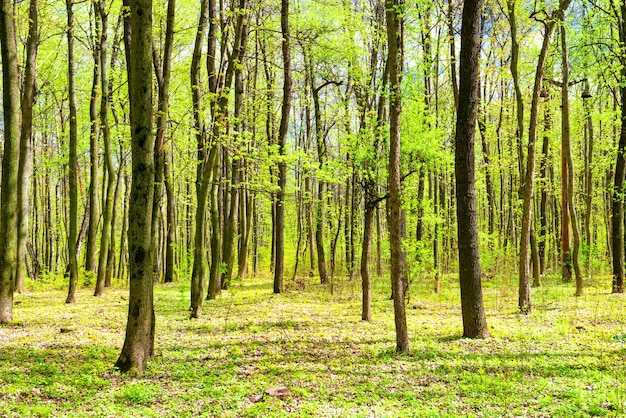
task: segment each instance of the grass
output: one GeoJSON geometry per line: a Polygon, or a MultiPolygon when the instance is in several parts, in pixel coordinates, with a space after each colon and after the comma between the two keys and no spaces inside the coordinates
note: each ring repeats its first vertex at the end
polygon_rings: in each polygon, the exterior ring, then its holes
{"type": "Polygon", "coordinates": [[[606,279],[587,288],[584,297],[572,298],[573,288],[548,279],[533,295],[534,311],[529,317],[516,314],[516,291],[505,279],[489,280],[484,285],[486,311],[493,338],[481,341],[462,339],[457,279],[446,276],[440,295],[431,294],[429,282],[414,286],[408,312],[411,354],[396,355],[392,305],[385,277],[377,279],[371,324],[360,321],[360,287],[357,281],[336,280],[333,293],[307,278],[305,290],[272,295],[270,280],[261,278],[238,283],[217,301],[206,301],[202,319],[188,320],[188,285],[157,285],[155,293],[157,320],[156,354],[140,379],[120,374],[112,368],[123,342],[128,291],[110,288],[104,298],[93,298],[90,289],[82,289],[75,305],[63,305],[65,290],[30,283],[29,293],[16,296],[15,323],[0,327],[0,416],[102,416],[127,417],[256,416],[443,417],[472,416],[497,417],[513,416],[552,417],[618,416],[626,414],[626,315],[624,295],[610,295],[606,279]],[[253,399],[268,387],[287,385],[292,395],[284,400],[266,396],[254,403],[253,399]]]}

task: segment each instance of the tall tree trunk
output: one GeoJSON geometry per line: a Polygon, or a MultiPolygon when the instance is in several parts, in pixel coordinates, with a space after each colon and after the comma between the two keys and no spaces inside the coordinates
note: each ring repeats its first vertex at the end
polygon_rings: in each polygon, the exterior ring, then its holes
{"type": "MultiPolygon", "coordinates": [[[[101,60],[103,56],[101,52],[101,42],[106,40],[106,31],[101,31],[101,17],[107,13],[104,9],[104,4],[100,5],[100,0],[95,1],[94,15],[96,30],[93,55],[94,63],[93,74],[89,106],[90,132],[90,175],[89,198],[89,225],[87,237],[87,245],[85,263],[85,270],[100,277],[97,271],[100,259],[97,266],[97,251],[98,225],[100,219],[98,193],[99,187],[98,182],[99,148],[98,144],[99,134],[98,99],[101,92],[101,83],[102,78],[101,67],[101,60]],[[101,9],[101,13],[97,12],[101,9]]],[[[100,251],[106,255],[107,249],[101,247],[100,251]]],[[[96,289],[95,294],[98,295],[98,284],[96,284],[96,289]]],[[[109,82],[105,79],[102,83],[109,82]]],[[[107,232],[103,228],[103,233],[107,232]]],[[[102,107],[102,99],[100,104],[102,107]]]]}
{"type": "MultiPolygon", "coordinates": [[[[291,77],[290,31],[289,24],[289,0],[281,0],[281,22],[282,44],[283,72],[283,94],[281,114],[281,118],[278,141],[279,155],[286,156],[286,143],[289,124],[289,118],[291,102],[291,88],[292,84],[291,77]]],[[[278,183],[279,189],[277,193],[276,218],[276,253],[274,275],[274,293],[281,293],[283,289],[284,253],[284,212],[286,180],[286,163],[282,157],[278,165],[278,183]]]]}
{"type": "Polygon", "coordinates": [[[508,18],[510,26],[511,40],[511,54],[510,69],[515,90],[516,108],[516,144],[518,163],[518,168],[520,175],[520,179],[524,179],[525,175],[524,170],[524,156],[522,142],[524,126],[524,102],[519,79],[519,43],[517,37],[516,1],[517,0],[507,0],[508,18]]]}
{"type": "MultiPolygon", "coordinates": [[[[99,118],[104,147],[104,160],[107,176],[107,181],[105,194],[106,199],[103,204],[104,210],[102,220],[102,229],[98,262],[96,286],[93,296],[103,296],[106,284],[106,277],[113,226],[112,222],[114,207],[114,198],[117,181],[112,152],[111,136],[108,117],[110,97],[107,58],[107,46],[108,17],[104,0],[97,0],[95,6],[96,35],[100,38],[94,54],[95,67],[94,72],[94,86],[99,79],[101,92],[99,118]]],[[[92,97],[91,101],[96,101],[96,97],[92,97]]],[[[96,112],[94,103],[92,112],[96,112]]],[[[92,92],[98,91],[94,88],[92,92]]]]}
{"type": "MultiPolygon", "coordinates": [[[[26,47],[26,58],[21,105],[21,122],[20,143],[18,195],[18,227],[17,268],[15,282],[15,291],[21,294],[24,290],[24,282],[27,260],[27,247],[29,224],[29,213],[30,209],[29,200],[29,194],[30,184],[33,180],[33,161],[32,134],[33,108],[35,97],[36,60],[39,41],[38,32],[38,0],[31,0],[29,8],[29,29],[26,47]]],[[[31,275],[31,279],[38,278],[31,275]]],[[[32,264],[37,264],[35,259],[32,264]]]]}
{"type": "Polygon", "coordinates": [[[549,93],[545,90],[541,93],[546,96],[544,103],[544,129],[542,147],[542,158],[540,164],[540,176],[542,180],[540,207],[540,214],[539,219],[540,225],[538,243],[538,253],[540,265],[540,273],[543,274],[546,268],[546,242],[548,239],[548,202],[549,198],[548,191],[549,190],[548,183],[549,143],[551,125],[551,113],[548,105],[549,99],[549,93]]]}
{"type": "Polygon", "coordinates": [[[459,90],[457,78],[456,63],[456,51],[454,31],[454,10],[457,8],[453,4],[454,0],[448,0],[447,21],[448,36],[450,60],[450,72],[454,103],[454,109],[458,108],[459,94],[459,90]]]}
{"type": "Polygon", "coordinates": [[[388,202],[388,221],[390,237],[391,263],[391,281],[394,304],[394,313],[396,332],[396,352],[409,352],[409,346],[403,280],[403,262],[401,219],[401,185],[400,162],[401,138],[400,130],[401,106],[401,81],[403,54],[403,5],[402,0],[386,0],[386,22],[388,45],[388,62],[390,95],[389,104],[390,138],[388,176],[389,197],[388,202]]]}
{"type": "Polygon", "coordinates": [[[74,52],[74,27],[73,0],[66,0],[66,4],[68,28],[67,32],[68,40],[68,87],[69,109],[69,124],[70,128],[69,137],[69,199],[70,203],[69,214],[68,251],[69,265],[69,289],[65,303],[74,303],[78,279],[78,267],[76,242],[78,233],[77,229],[78,211],[78,177],[77,144],[78,139],[77,124],[76,93],[76,74],[74,52]]]}
{"type": "Polygon", "coordinates": [[[571,259],[576,279],[576,296],[581,296],[583,292],[583,279],[579,263],[580,241],[580,233],[574,199],[574,172],[573,159],[571,147],[570,134],[569,105],[569,67],[567,51],[567,40],[565,27],[561,27],[562,67],[562,136],[564,156],[566,163],[567,171],[561,175],[568,178],[567,187],[567,199],[572,230],[573,240],[573,251],[571,255],[571,259]]]}
{"type": "Polygon", "coordinates": [[[130,103],[130,122],[132,157],[132,181],[129,212],[129,227],[128,232],[130,287],[128,318],[124,345],[115,366],[122,372],[132,371],[140,375],[154,351],[154,336],[155,320],[153,304],[153,264],[151,246],[151,224],[154,188],[154,142],[152,114],[152,63],[151,59],[152,39],[152,0],[125,0],[124,4],[129,10],[130,28],[125,25],[125,37],[130,39],[131,49],[126,51],[128,66],[130,70],[128,76],[130,103]]]}
{"type": "Polygon", "coordinates": [[[528,315],[531,311],[530,274],[530,241],[534,192],[536,143],[539,105],[539,98],[542,87],[543,75],[547,58],[550,42],[557,22],[561,20],[571,0],[561,0],[559,8],[555,10],[545,23],[545,31],[541,49],[538,59],[532,96],[529,129],[528,148],[524,181],[521,188],[521,192],[523,199],[522,221],[520,243],[519,278],[519,292],[518,305],[521,313],[528,315]]]}
{"type": "MultiPolygon", "coordinates": [[[[227,289],[230,285],[233,273],[235,262],[234,254],[237,246],[238,225],[240,221],[239,216],[240,209],[241,179],[242,165],[239,158],[228,158],[227,164],[231,164],[231,179],[225,195],[230,198],[230,203],[228,206],[228,210],[225,214],[224,236],[223,243],[223,261],[226,265],[226,270],[222,275],[221,285],[223,289],[227,289]]],[[[244,81],[243,66],[236,64],[234,86],[235,93],[234,104],[234,129],[236,138],[241,139],[243,132],[243,123],[242,118],[244,90],[244,81]]],[[[243,57],[246,49],[248,33],[248,27],[247,23],[243,23],[241,30],[241,40],[239,46],[239,56],[243,57]]],[[[235,146],[241,146],[236,143],[235,146]]]]}
{"type": "Polygon", "coordinates": [[[591,260],[593,249],[591,234],[592,202],[592,198],[594,190],[593,185],[593,173],[592,173],[594,145],[594,130],[591,109],[589,102],[590,94],[588,82],[585,82],[585,87],[583,93],[583,103],[585,115],[585,135],[587,139],[586,143],[585,164],[585,213],[584,217],[585,235],[585,240],[587,248],[586,266],[585,270],[588,277],[591,277],[591,260]]]}
{"type": "Polygon", "coordinates": [[[489,336],[484,310],[481,285],[481,272],[478,241],[478,224],[475,191],[474,142],[476,121],[479,103],[479,57],[481,45],[480,27],[482,0],[464,0],[461,34],[459,98],[457,114],[455,141],[455,168],[459,257],[459,273],[463,322],[463,336],[470,338],[485,338],[489,336]]]}
{"type": "Polygon", "coordinates": [[[0,40],[2,61],[4,130],[4,145],[2,163],[2,172],[0,196],[0,248],[0,324],[12,322],[13,300],[13,291],[15,283],[16,266],[18,214],[18,184],[20,135],[19,82],[17,46],[14,16],[11,0],[3,0],[0,4],[0,40]]]}
{"type": "MultiPolygon", "coordinates": [[[[621,105],[621,127],[618,146],[614,177],[614,184],[611,211],[611,221],[612,255],[612,293],[624,293],[624,196],[624,182],[626,170],[626,85],[623,84],[626,79],[626,52],[622,51],[620,58],[622,66],[620,73],[621,79],[620,93],[621,105]]],[[[620,45],[626,43],[626,3],[620,2],[620,18],[618,22],[619,26],[618,30],[620,45]]]]}
{"type": "MultiPolygon", "coordinates": [[[[161,199],[165,174],[165,167],[167,157],[165,147],[165,139],[167,132],[167,126],[169,102],[169,92],[174,31],[176,0],[168,0],[166,20],[165,39],[163,47],[163,57],[161,58],[153,43],[152,54],[158,90],[158,98],[156,124],[156,135],[154,156],[155,160],[154,200],[153,205],[151,228],[152,232],[152,248],[154,261],[160,260],[159,254],[157,236],[158,222],[161,212],[161,199]]],[[[159,263],[155,262],[156,281],[160,281],[160,271],[157,267],[159,263]]]]}
{"type": "MultiPolygon", "coordinates": [[[[200,16],[195,41],[190,72],[191,78],[192,101],[194,121],[194,127],[197,145],[197,155],[198,163],[196,177],[196,197],[195,230],[193,257],[193,268],[191,278],[190,301],[191,309],[190,318],[196,318],[200,316],[204,297],[204,290],[209,277],[206,244],[206,207],[211,174],[210,165],[215,157],[209,152],[204,124],[204,117],[202,109],[202,100],[200,74],[201,58],[208,20],[214,16],[215,0],[202,0],[200,7],[200,16]]],[[[214,42],[209,42],[209,54],[214,53],[207,58],[214,60],[215,46],[214,42]]]]}

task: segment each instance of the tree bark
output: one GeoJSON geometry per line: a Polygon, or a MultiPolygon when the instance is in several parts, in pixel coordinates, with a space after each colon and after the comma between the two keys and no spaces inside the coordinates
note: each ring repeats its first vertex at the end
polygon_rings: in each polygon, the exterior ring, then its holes
{"type": "Polygon", "coordinates": [[[124,345],[115,366],[122,372],[134,372],[140,376],[149,359],[153,355],[155,321],[153,303],[153,264],[151,246],[151,224],[154,188],[154,142],[152,114],[152,0],[124,0],[130,16],[130,31],[126,30],[125,37],[130,37],[131,49],[126,51],[129,70],[130,121],[132,156],[132,181],[129,211],[128,243],[130,256],[129,270],[130,276],[130,289],[128,318],[124,345]]]}
{"type": "Polygon", "coordinates": [[[68,87],[69,109],[69,123],[70,127],[69,138],[69,220],[68,243],[69,273],[69,289],[65,303],[75,303],[75,296],[78,279],[78,267],[76,242],[78,233],[77,229],[78,207],[78,177],[77,144],[78,139],[77,124],[76,93],[76,74],[74,52],[74,27],[73,0],[66,0],[66,4],[68,28],[67,32],[68,40],[68,87]]]}
{"type": "Polygon", "coordinates": [[[561,20],[571,0],[561,0],[558,9],[554,11],[545,24],[545,32],[536,68],[535,79],[532,95],[529,129],[528,148],[526,159],[526,168],[524,182],[521,186],[521,193],[523,198],[522,221],[520,243],[519,276],[519,291],[518,306],[521,313],[528,315],[531,311],[530,274],[530,242],[532,213],[534,194],[536,143],[538,119],[539,99],[542,86],[544,71],[551,39],[557,22],[561,20]]]}
{"type": "MultiPolygon", "coordinates": [[[[169,93],[175,17],[176,0],[168,0],[166,20],[165,39],[163,47],[163,57],[161,58],[153,43],[152,50],[153,62],[157,82],[158,98],[157,106],[155,152],[154,153],[155,162],[154,197],[151,227],[153,240],[152,245],[153,256],[155,261],[160,260],[158,248],[159,244],[157,231],[161,210],[161,199],[165,177],[165,168],[167,156],[165,145],[165,139],[167,132],[167,128],[169,101],[169,93]]],[[[159,263],[155,262],[155,269],[157,273],[156,282],[160,281],[160,275],[161,269],[157,268],[159,263]]]]}
{"type": "Polygon", "coordinates": [[[13,291],[15,283],[17,246],[18,208],[18,185],[20,133],[19,82],[17,47],[15,23],[12,4],[11,0],[3,0],[0,4],[0,39],[2,62],[3,92],[4,132],[4,145],[2,163],[2,174],[0,196],[0,248],[0,324],[12,322],[13,300],[13,291]]]}
{"type": "Polygon", "coordinates": [[[576,296],[581,296],[583,292],[583,279],[579,263],[580,241],[580,233],[574,199],[574,170],[570,136],[569,103],[569,67],[567,51],[567,40],[565,27],[561,27],[562,65],[562,125],[563,157],[566,161],[566,172],[561,174],[568,179],[566,193],[573,238],[573,251],[571,255],[571,265],[573,266],[576,280],[576,296]]]}
{"type": "MultiPolygon", "coordinates": [[[[26,47],[26,59],[22,94],[21,99],[21,120],[20,143],[18,195],[18,232],[17,267],[15,283],[15,291],[21,294],[24,290],[24,280],[26,272],[30,201],[29,196],[30,185],[33,180],[33,155],[32,140],[33,108],[35,97],[36,60],[39,41],[38,26],[38,0],[31,0],[29,7],[29,29],[26,47]]],[[[38,264],[37,260],[33,260],[33,264],[38,264]]],[[[31,279],[38,278],[31,275],[31,279]]]]}
{"type": "MultiPolygon", "coordinates": [[[[620,73],[622,83],[620,87],[621,111],[621,126],[615,168],[613,193],[611,211],[611,217],[612,259],[612,293],[624,293],[624,196],[624,182],[626,170],[626,85],[622,84],[626,77],[626,52],[622,51],[621,56],[621,61],[622,67],[620,73]]],[[[623,2],[620,3],[619,35],[619,39],[622,46],[626,41],[626,4],[623,2]]]]}
{"type": "Polygon", "coordinates": [[[463,336],[470,338],[485,338],[489,336],[484,310],[481,283],[481,272],[478,239],[478,225],[475,190],[474,144],[476,123],[479,101],[479,57],[481,45],[480,27],[482,0],[464,0],[461,37],[459,99],[457,114],[455,141],[455,169],[458,229],[459,269],[463,323],[463,336]]]}
{"type": "Polygon", "coordinates": [[[282,44],[283,72],[283,94],[281,116],[278,141],[280,160],[278,166],[278,183],[279,189],[277,193],[276,216],[276,247],[274,277],[274,293],[279,293],[283,292],[284,250],[284,212],[286,179],[287,175],[286,170],[286,163],[283,158],[286,154],[286,143],[289,124],[289,118],[291,102],[291,88],[292,84],[291,77],[290,31],[289,24],[289,0],[281,0],[281,22],[282,44]]]}
{"type": "MultiPolygon", "coordinates": [[[[197,155],[198,163],[196,177],[196,198],[195,231],[193,251],[193,268],[191,278],[190,300],[191,318],[198,318],[201,314],[204,297],[204,290],[209,277],[206,244],[206,207],[211,173],[209,165],[215,156],[209,154],[203,115],[200,73],[200,66],[208,19],[213,16],[211,11],[215,6],[213,0],[202,0],[200,7],[200,16],[195,41],[190,72],[195,136],[197,144],[197,155]]],[[[212,46],[214,55],[214,44],[209,44],[209,54],[212,46]]]]}
{"type": "MultiPolygon", "coordinates": [[[[113,160],[111,138],[108,116],[109,112],[109,85],[107,59],[107,46],[108,19],[104,0],[94,1],[95,7],[96,34],[99,38],[98,46],[94,52],[94,86],[98,79],[100,83],[100,107],[99,114],[101,131],[104,147],[104,160],[107,176],[107,181],[105,194],[104,211],[102,219],[102,229],[98,262],[96,286],[94,296],[104,296],[109,253],[113,226],[112,222],[117,178],[113,160]]],[[[96,111],[94,102],[93,107],[94,117],[96,111]]],[[[94,87],[92,93],[98,90],[94,87]]],[[[96,97],[91,98],[95,103],[96,97]]]]}
{"type": "Polygon", "coordinates": [[[403,262],[401,219],[401,177],[400,170],[401,130],[400,123],[402,106],[401,93],[401,81],[403,54],[403,19],[401,14],[404,6],[401,0],[386,0],[386,22],[388,45],[388,55],[389,87],[390,91],[389,106],[390,135],[388,177],[389,196],[388,203],[388,220],[390,239],[391,261],[391,281],[394,304],[394,315],[396,331],[396,352],[409,352],[409,346],[403,280],[403,262]]]}

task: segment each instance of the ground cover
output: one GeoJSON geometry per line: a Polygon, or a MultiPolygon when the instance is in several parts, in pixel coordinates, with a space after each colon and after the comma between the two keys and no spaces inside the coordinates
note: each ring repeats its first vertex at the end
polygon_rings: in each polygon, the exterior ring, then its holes
{"type": "Polygon", "coordinates": [[[315,279],[306,279],[304,289],[272,296],[270,279],[262,278],[238,282],[218,300],[205,302],[204,315],[200,320],[188,320],[189,293],[187,284],[157,285],[155,293],[157,321],[156,354],[140,379],[120,374],[112,368],[123,342],[128,291],[110,288],[102,299],[91,297],[91,288],[79,291],[77,305],[63,305],[65,291],[55,284],[30,283],[25,295],[16,295],[15,323],[0,327],[0,416],[178,416],[342,416],[357,417],[414,416],[418,417],[459,416],[617,416],[626,414],[626,316],[624,295],[610,295],[607,277],[589,285],[584,296],[573,298],[573,287],[549,278],[533,293],[534,311],[529,317],[516,314],[516,291],[505,278],[485,281],[485,303],[492,339],[480,341],[461,339],[460,301],[455,277],[445,277],[441,294],[432,294],[429,283],[413,285],[408,315],[411,350],[409,355],[395,355],[393,312],[385,277],[376,280],[372,323],[360,322],[360,283],[337,278],[332,289],[316,284],[315,279]],[[283,398],[262,395],[266,389],[286,385],[290,395],[283,398]]]}

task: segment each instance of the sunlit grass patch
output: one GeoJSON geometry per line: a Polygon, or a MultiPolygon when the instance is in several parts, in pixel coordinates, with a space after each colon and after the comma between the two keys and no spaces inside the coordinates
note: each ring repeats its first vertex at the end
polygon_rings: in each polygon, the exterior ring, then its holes
{"type": "Polygon", "coordinates": [[[573,288],[549,278],[533,294],[534,310],[531,316],[521,316],[515,310],[517,296],[505,277],[493,278],[485,288],[485,302],[492,339],[475,341],[462,339],[457,278],[445,275],[441,294],[432,294],[427,280],[413,282],[408,312],[411,353],[396,355],[392,307],[386,277],[376,279],[372,323],[360,321],[360,287],[358,282],[336,277],[332,295],[328,286],[320,286],[315,278],[304,278],[305,290],[272,296],[269,279],[241,281],[215,301],[205,301],[202,319],[188,320],[188,285],[181,283],[156,287],[155,297],[157,321],[155,354],[141,380],[122,375],[112,369],[123,342],[128,291],[110,288],[103,298],[93,298],[90,289],[80,290],[77,305],[64,305],[64,291],[49,289],[16,296],[15,323],[0,328],[0,416],[272,416],[463,416],[617,416],[626,413],[626,342],[626,326],[623,295],[612,295],[601,287],[588,287],[584,296],[573,298],[573,288]],[[287,386],[291,395],[281,400],[264,394],[265,388],[287,386]]]}

